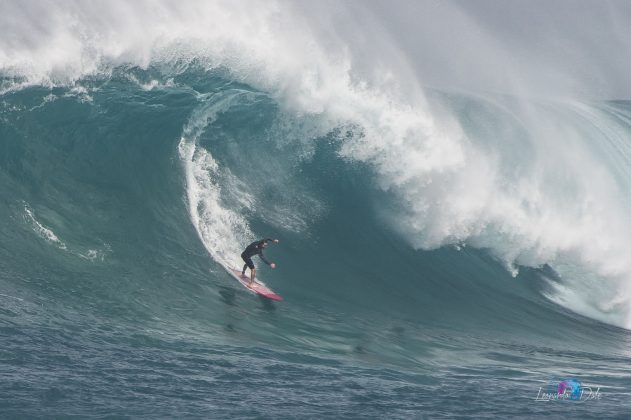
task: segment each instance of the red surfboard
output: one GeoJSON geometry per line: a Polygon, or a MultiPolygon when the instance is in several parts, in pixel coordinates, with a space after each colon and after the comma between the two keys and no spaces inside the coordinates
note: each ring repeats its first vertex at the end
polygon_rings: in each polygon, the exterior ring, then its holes
{"type": "Polygon", "coordinates": [[[250,277],[246,275],[242,276],[242,271],[231,268],[227,270],[246,288],[252,292],[269,299],[277,301],[283,301],[282,297],[274,292],[270,289],[262,282],[255,277],[255,284],[251,287],[249,287],[250,277]]]}

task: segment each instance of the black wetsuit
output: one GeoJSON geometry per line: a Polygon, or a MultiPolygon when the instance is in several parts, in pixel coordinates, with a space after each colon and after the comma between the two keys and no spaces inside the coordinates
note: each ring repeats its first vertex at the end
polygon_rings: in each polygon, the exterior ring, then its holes
{"type": "Polygon", "coordinates": [[[246,267],[253,269],[255,268],[254,264],[251,258],[258,254],[261,259],[267,264],[269,265],[271,264],[264,256],[262,252],[263,248],[262,244],[274,240],[269,238],[256,241],[247,246],[245,250],[242,252],[241,256],[245,263],[246,263],[243,268],[243,272],[245,272],[246,267]]]}

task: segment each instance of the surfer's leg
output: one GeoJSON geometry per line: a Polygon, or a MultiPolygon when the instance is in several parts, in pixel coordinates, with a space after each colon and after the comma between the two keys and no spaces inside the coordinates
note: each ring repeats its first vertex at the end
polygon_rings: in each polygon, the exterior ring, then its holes
{"type": "Polygon", "coordinates": [[[257,269],[253,268],[251,270],[251,279],[249,285],[250,287],[255,284],[255,280],[256,270],[257,269]]]}
{"type": "Polygon", "coordinates": [[[241,256],[245,263],[245,264],[242,271],[242,276],[245,276],[245,272],[247,267],[248,267],[252,270],[255,267],[253,262],[250,257],[246,256],[243,252],[241,255],[241,256]]]}

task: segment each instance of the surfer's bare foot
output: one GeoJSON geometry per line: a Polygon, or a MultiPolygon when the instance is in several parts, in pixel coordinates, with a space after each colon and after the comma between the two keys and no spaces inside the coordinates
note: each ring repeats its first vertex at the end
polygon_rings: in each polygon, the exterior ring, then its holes
{"type": "Polygon", "coordinates": [[[248,286],[249,288],[253,288],[258,285],[257,284],[256,282],[250,282],[248,286]]]}

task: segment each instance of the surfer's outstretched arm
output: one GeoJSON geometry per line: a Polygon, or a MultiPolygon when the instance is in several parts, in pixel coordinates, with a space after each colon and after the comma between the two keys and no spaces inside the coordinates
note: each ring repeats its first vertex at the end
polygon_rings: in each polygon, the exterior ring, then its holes
{"type": "Polygon", "coordinates": [[[268,265],[272,265],[273,264],[269,262],[264,256],[262,252],[261,253],[260,251],[259,256],[263,262],[264,262],[268,265]]]}
{"type": "Polygon", "coordinates": [[[264,261],[267,264],[273,269],[276,268],[276,264],[274,263],[269,262],[264,256],[262,252],[263,251],[259,252],[259,256],[263,262],[264,261]]]}

